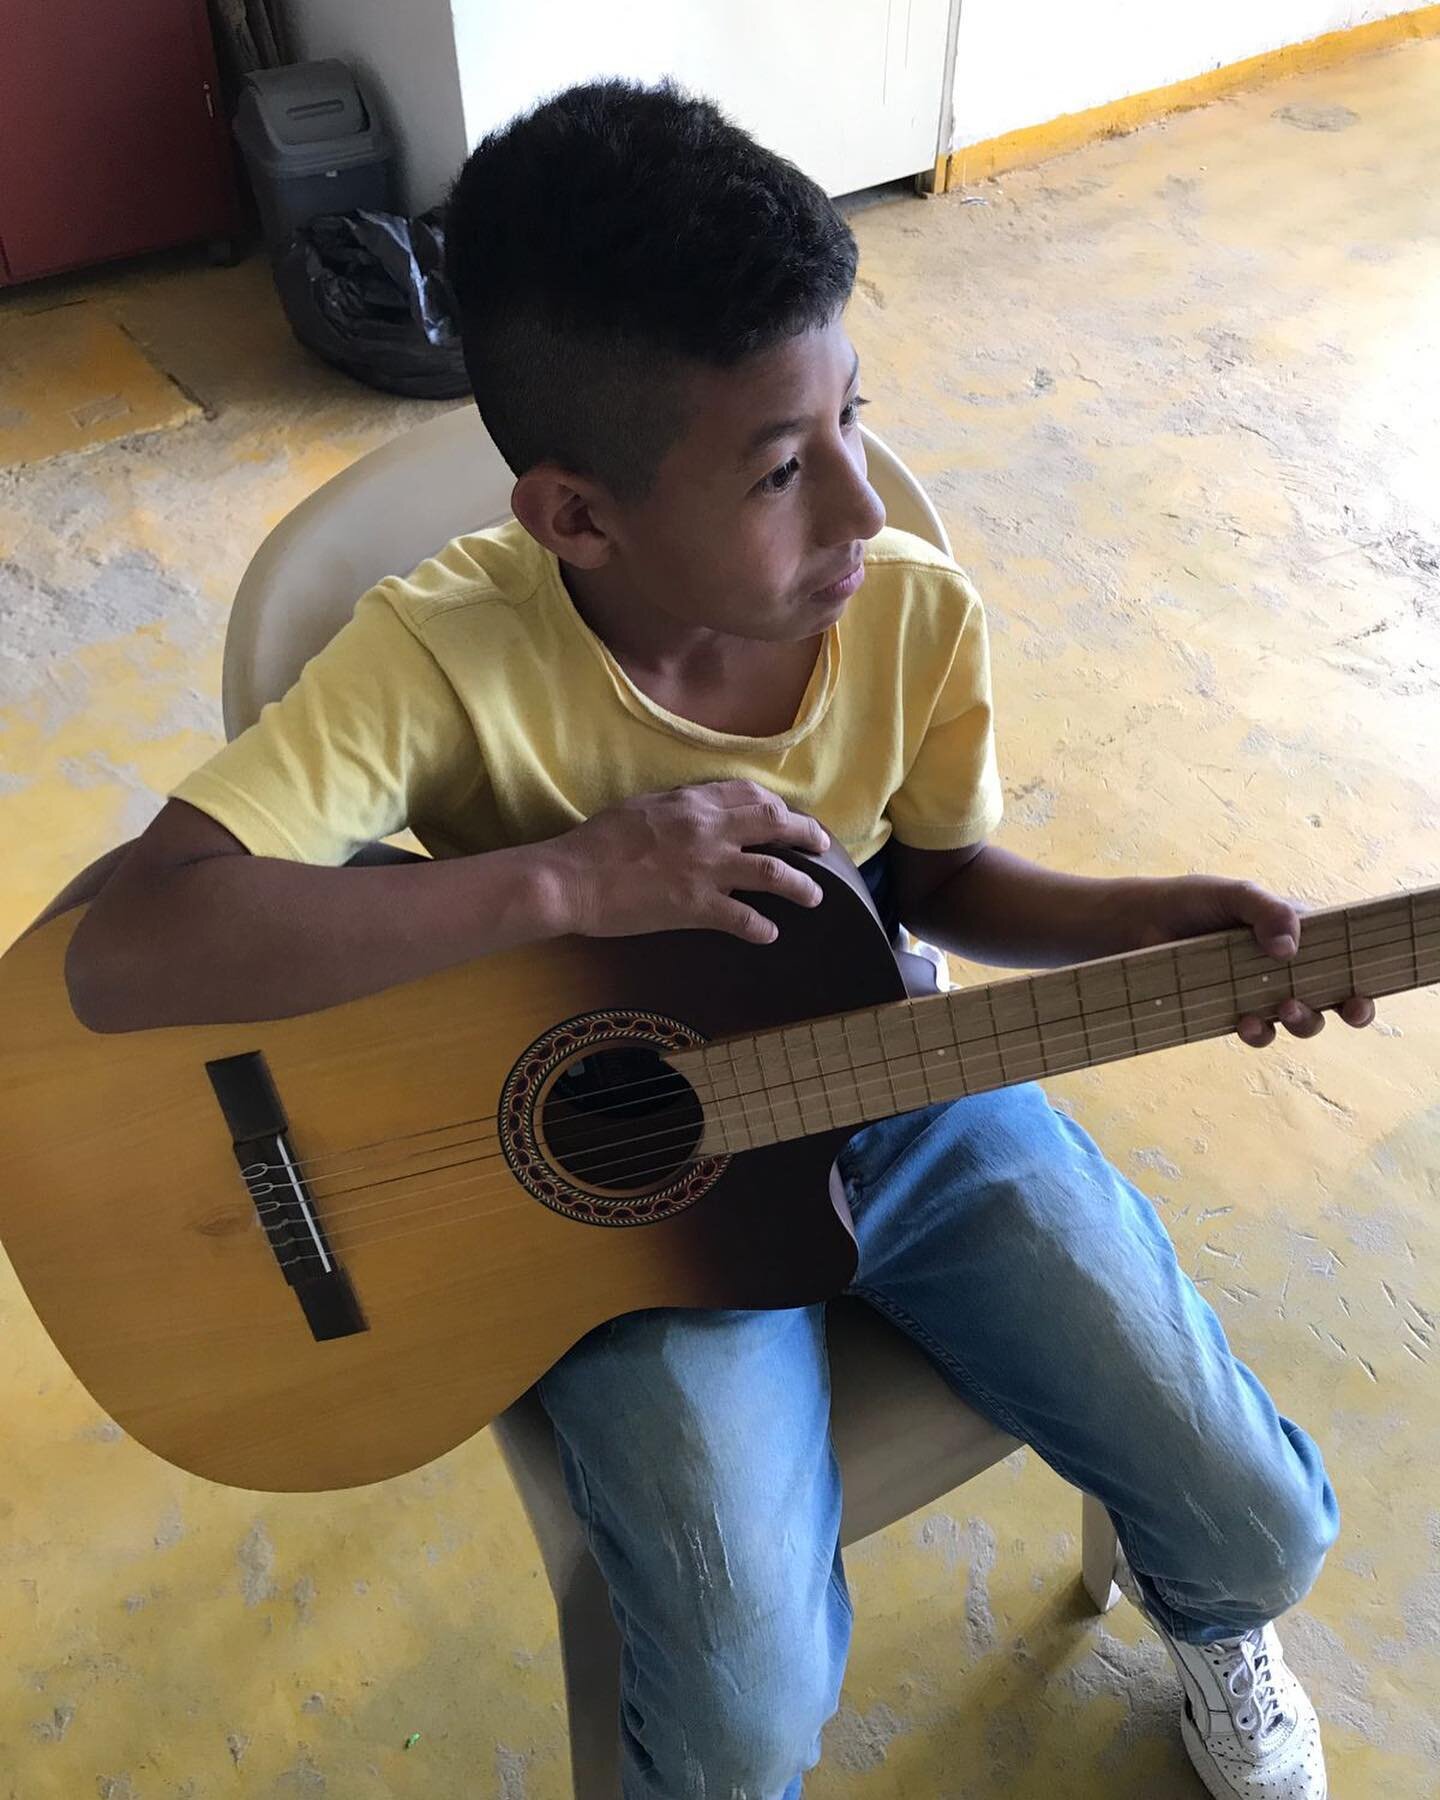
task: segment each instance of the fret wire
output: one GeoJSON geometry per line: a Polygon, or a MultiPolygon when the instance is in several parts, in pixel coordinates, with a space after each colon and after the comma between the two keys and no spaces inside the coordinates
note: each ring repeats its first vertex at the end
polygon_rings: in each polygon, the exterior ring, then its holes
{"type": "Polygon", "coordinates": [[[841,1036],[854,1092],[854,1104],[859,1110],[860,1120],[864,1119],[865,1103],[860,1094],[860,1084],[857,1078],[858,1067],[863,1066],[856,1063],[855,1056],[855,1048],[850,1033],[851,1022],[862,1014],[845,1014],[840,1018],[841,1036]]]}
{"type": "Polygon", "coordinates": [[[703,1054],[710,1069],[710,1080],[712,1091],[715,1095],[715,1129],[724,1138],[726,1150],[730,1148],[728,1127],[721,1117],[721,1108],[724,1102],[719,1092],[719,1064],[723,1058],[722,1045],[716,1042],[704,1044],[703,1054]]]}
{"type": "Polygon", "coordinates": [[[1003,1047],[1000,1040],[1000,1034],[992,997],[987,987],[980,991],[985,1003],[987,1016],[990,1022],[990,1036],[994,1041],[1002,1076],[1006,1075],[1003,1047]]]}
{"type": "Polygon", "coordinates": [[[1412,894],[1408,899],[1409,932],[1411,945],[1411,956],[1412,974],[1418,982],[1419,958],[1419,953],[1416,929],[1414,898],[1412,894]]]}
{"type": "MultiPolygon", "coordinates": [[[[932,1057],[941,1078],[941,1094],[935,1098],[947,1098],[947,1087],[953,1087],[955,1080],[959,1080],[962,1093],[964,1089],[961,1059],[953,1021],[948,1008],[944,1008],[945,1029],[951,1040],[952,1062],[946,1055],[944,1045],[935,1045],[927,1055],[927,1071],[932,1057]]],[[[927,1087],[933,1086],[933,1078],[927,1072],[927,1087]]],[[[917,1042],[920,1037],[918,1022],[920,1016],[917,1011],[917,1042]]]]}
{"type": "Polygon", "coordinates": [[[746,1088],[735,1053],[735,1045],[732,1041],[730,1049],[731,1071],[741,1106],[741,1116],[746,1135],[749,1140],[748,1149],[757,1147],[756,1131],[757,1121],[752,1112],[751,1100],[754,1096],[753,1091],[746,1088]]]}
{"type": "MultiPolygon", "coordinates": [[[[896,1106],[893,1075],[886,1060],[883,1039],[879,1031],[873,1009],[864,1009],[856,1016],[858,1024],[868,1023],[875,1027],[875,1039],[879,1052],[878,1059],[880,1066],[872,1080],[876,1086],[882,1079],[890,1090],[890,1103],[893,1112],[896,1106]]],[[[859,1098],[859,1084],[857,1080],[857,1103],[861,1106],[863,1119],[869,1111],[870,1103],[859,1098]]],[[[855,1053],[852,1046],[852,1058],[855,1053]]]]}
{"type": "Polygon", "coordinates": [[[1346,960],[1352,989],[1358,989],[1358,976],[1355,968],[1350,913],[1348,909],[1342,915],[1346,960]]]}
{"type": "Polygon", "coordinates": [[[845,1078],[849,1085],[849,1093],[841,1109],[843,1115],[854,1114],[856,1122],[863,1120],[864,1102],[860,1091],[861,1085],[859,1070],[867,1065],[859,1059],[852,1033],[858,1014],[842,1016],[840,1023],[840,1053],[845,1066],[845,1078]]]}
{"type": "Polygon", "coordinates": [[[961,1043],[952,1017],[949,1026],[954,1043],[955,1069],[961,1095],[968,1094],[971,1090],[971,1083],[966,1061],[965,1051],[961,1043]]]}
{"type": "Polygon", "coordinates": [[[807,1024],[814,1052],[817,1072],[821,1093],[829,1123],[829,1128],[834,1129],[837,1125],[830,1097],[830,1089],[822,1061],[819,1042],[816,1032],[816,1021],[812,1019],[807,1024]]]}
{"type": "Polygon", "coordinates": [[[728,1047],[732,1078],[739,1105],[741,1122],[748,1141],[747,1148],[757,1148],[755,1124],[751,1106],[752,1091],[746,1087],[739,1060],[736,1053],[745,1043],[745,1039],[731,1040],[728,1047]]]}
{"type": "Polygon", "coordinates": [[[796,1073],[788,1042],[788,1028],[782,1027],[778,1034],[781,1053],[789,1076],[789,1085],[794,1096],[795,1113],[802,1130],[802,1135],[808,1135],[808,1128],[796,1073]]]}
{"type": "Polygon", "coordinates": [[[906,1012],[906,1018],[914,1044],[920,1078],[923,1083],[927,1104],[933,1103],[936,1097],[932,1090],[933,1085],[930,1070],[930,1063],[921,1041],[918,1014],[913,1005],[906,1012]]]}
{"type": "MultiPolygon", "coordinates": [[[[783,1141],[786,1136],[776,1109],[776,1087],[768,1078],[759,1038],[755,1039],[755,1058],[759,1080],[763,1083],[763,1097],[765,1109],[768,1116],[768,1129],[774,1133],[774,1142],[783,1141]]],[[[773,1037],[773,1033],[766,1035],[773,1037]]]]}
{"type": "Polygon", "coordinates": [[[891,1089],[891,1096],[897,1111],[901,1110],[897,1085],[897,1079],[904,1079],[896,1075],[896,1065],[899,1059],[892,1051],[886,1040],[883,1020],[877,1014],[876,1025],[876,1033],[880,1051],[880,1059],[885,1070],[885,1078],[891,1089]]]}
{"type": "Polygon", "coordinates": [[[745,1141],[740,1144],[741,1149],[751,1149],[749,1125],[744,1094],[739,1081],[734,1059],[734,1040],[724,1040],[714,1047],[721,1053],[725,1067],[724,1072],[733,1092],[726,1099],[731,1106],[738,1100],[739,1106],[739,1118],[734,1120],[726,1119],[725,1126],[728,1134],[733,1126],[745,1141]]]}
{"type": "Polygon", "coordinates": [[[1206,964],[1215,954],[1214,944],[1180,946],[1180,954],[1187,958],[1188,966],[1181,967],[1179,1004],[1181,1009],[1182,1026],[1187,1044],[1192,1041],[1193,1011],[1192,1003],[1197,1002],[1202,1009],[1208,1003],[1202,998],[1208,989],[1224,984],[1197,974],[1206,964]],[[1191,973],[1199,976],[1194,983],[1187,985],[1191,973]]]}
{"type": "Polygon", "coordinates": [[[1046,1058],[1045,1054],[1044,1033],[1036,996],[1038,981],[1034,977],[1026,983],[1027,996],[1030,1005],[1040,1060],[1043,1069],[1046,1058]]]}
{"type": "Polygon", "coordinates": [[[1243,1016],[1243,1004],[1240,1000],[1235,968],[1232,937],[1227,936],[1224,940],[1227,964],[1229,969],[1231,990],[1236,1002],[1241,1008],[1241,1016],[1243,1016]]]}
{"type": "Polygon", "coordinates": [[[893,1059],[887,1058],[882,1015],[877,1007],[872,1010],[877,1040],[879,1044],[882,1058],[886,1067],[886,1078],[891,1091],[891,1098],[897,1112],[908,1109],[902,1107],[896,1087],[896,1078],[893,1066],[893,1059]]]}
{"type": "MultiPolygon", "coordinates": [[[[864,1018],[866,1008],[857,1013],[845,1015],[842,1022],[842,1031],[853,1078],[862,1064],[856,1063],[856,1048],[851,1035],[851,1024],[864,1018]]],[[[854,1079],[855,1103],[860,1111],[860,1119],[864,1120],[867,1102],[861,1097],[859,1080],[854,1079]]],[[[882,1047],[881,1068],[873,1079],[878,1080],[882,1075],[888,1080],[888,1070],[884,1069],[882,1047]]]]}
{"type": "MultiPolygon", "coordinates": [[[[713,1074],[710,1064],[711,1044],[705,1043],[697,1046],[698,1060],[704,1073],[704,1079],[709,1092],[709,1100],[701,1096],[702,1111],[705,1117],[705,1126],[701,1129],[711,1128],[719,1139],[724,1139],[724,1128],[719,1119],[719,1097],[715,1090],[713,1074]]],[[[719,1148],[723,1154],[724,1147],[723,1142],[719,1148]]]]}
{"type": "MultiPolygon", "coordinates": [[[[951,997],[947,996],[944,1008],[946,1027],[950,1037],[955,1059],[954,1066],[961,1096],[970,1092],[970,1083],[966,1063],[965,1052],[960,1039],[955,1008],[948,1002],[951,997]]],[[[941,1049],[943,1059],[943,1047],[941,1049]]]]}
{"type": "Polygon", "coordinates": [[[826,1064],[826,1055],[817,1028],[818,1022],[811,1020],[810,1025],[812,1041],[815,1045],[817,1064],[824,1087],[826,1109],[830,1128],[841,1128],[846,1122],[841,1119],[834,1082],[836,1078],[826,1064]]]}
{"type": "MultiPolygon", "coordinates": [[[[930,1105],[930,1095],[926,1061],[920,1048],[918,1032],[912,1009],[908,1008],[902,1015],[892,1015],[892,1023],[898,1043],[904,1043],[907,1030],[910,1047],[897,1052],[897,1061],[913,1059],[914,1069],[903,1074],[901,1078],[912,1092],[917,1085],[923,1098],[919,1104],[930,1105]]],[[[914,1109],[913,1099],[909,1104],[914,1109]]]]}
{"type": "Polygon", "coordinates": [[[1171,950],[1171,958],[1172,972],[1175,983],[1176,1002],[1180,1026],[1181,1044],[1188,1044],[1190,1040],[1186,1019],[1179,961],[1179,945],[1174,945],[1171,950]]]}
{"type": "Polygon", "coordinates": [[[758,1115],[757,1126],[765,1142],[778,1141],[778,1127],[770,1100],[769,1090],[764,1080],[764,1067],[757,1038],[752,1038],[750,1055],[753,1059],[758,1086],[752,1091],[758,1103],[757,1111],[758,1115]]]}
{"type": "Polygon", "coordinates": [[[1074,988],[1083,1041],[1088,1055],[1091,1049],[1091,1043],[1088,1012],[1084,1002],[1078,970],[1072,972],[1072,983],[1074,988]]]}
{"type": "Polygon", "coordinates": [[[1133,994],[1129,974],[1129,963],[1123,959],[1120,965],[1125,998],[1125,1005],[1133,1048],[1138,1053],[1140,1047],[1136,1025],[1133,994]]]}

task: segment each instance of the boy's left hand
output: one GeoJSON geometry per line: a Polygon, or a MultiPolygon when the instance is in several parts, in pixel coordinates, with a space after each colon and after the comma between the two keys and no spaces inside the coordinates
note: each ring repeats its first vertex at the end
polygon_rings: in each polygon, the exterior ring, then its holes
{"type": "MultiPolygon", "coordinates": [[[[1261,952],[1282,962],[1296,955],[1303,923],[1296,908],[1252,882],[1205,876],[1190,876],[1145,883],[1140,897],[1139,946],[1155,945],[1243,925],[1251,927],[1261,952]]],[[[1302,1039],[1316,1036],[1325,1027],[1324,1013],[1289,997],[1278,1008],[1279,1021],[1291,1035],[1302,1039]]],[[[1275,1040],[1275,1025],[1254,1015],[1246,1015],[1238,1022],[1238,1035],[1249,1045],[1263,1048],[1275,1040]]],[[[1347,1024],[1361,1029],[1375,1020],[1373,1001],[1357,994],[1334,1009],[1347,1024]]]]}

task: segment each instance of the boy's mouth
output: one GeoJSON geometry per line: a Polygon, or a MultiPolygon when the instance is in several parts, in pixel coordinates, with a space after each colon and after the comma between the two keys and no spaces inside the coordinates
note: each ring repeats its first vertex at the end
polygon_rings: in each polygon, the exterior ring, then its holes
{"type": "Polygon", "coordinates": [[[810,599],[820,603],[833,603],[847,599],[857,590],[864,577],[864,564],[862,559],[852,565],[848,571],[836,580],[812,592],[810,599]]]}

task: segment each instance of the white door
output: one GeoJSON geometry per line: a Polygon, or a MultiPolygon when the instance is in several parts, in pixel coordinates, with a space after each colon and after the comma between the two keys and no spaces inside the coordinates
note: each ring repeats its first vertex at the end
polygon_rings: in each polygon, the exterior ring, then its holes
{"type": "Polygon", "coordinates": [[[712,100],[767,146],[794,161],[832,194],[848,193],[933,168],[945,105],[946,40],[951,0],[695,0],[548,0],[500,9],[484,0],[452,0],[465,129],[470,144],[543,96],[580,81],[613,74],[651,82],[667,74],[712,100]]]}

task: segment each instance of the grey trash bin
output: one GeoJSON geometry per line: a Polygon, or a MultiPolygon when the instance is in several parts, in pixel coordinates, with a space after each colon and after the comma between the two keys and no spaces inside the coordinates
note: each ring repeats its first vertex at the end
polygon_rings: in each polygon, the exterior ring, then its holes
{"type": "Polygon", "coordinates": [[[333,58],[247,74],[239,98],[234,127],[254,188],[265,241],[273,252],[282,248],[297,227],[322,214],[367,209],[391,211],[394,153],[390,140],[351,69],[333,58]]]}

